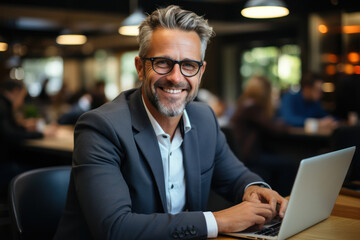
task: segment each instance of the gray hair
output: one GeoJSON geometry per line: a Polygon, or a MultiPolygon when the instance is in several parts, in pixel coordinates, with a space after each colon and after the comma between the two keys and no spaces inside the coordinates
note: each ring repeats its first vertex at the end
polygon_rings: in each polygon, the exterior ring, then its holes
{"type": "Polygon", "coordinates": [[[139,27],[139,34],[138,38],[139,44],[139,57],[145,57],[150,47],[150,39],[154,30],[160,27],[170,29],[179,29],[185,31],[195,31],[200,38],[201,44],[201,57],[204,61],[206,48],[210,38],[215,35],[213,28],[208,25],[208,21],[201,16],[199,16],[193,12],[181,9],[179,6],[171,5],[166,8],[158,9],[146,18],[139,27]]]}

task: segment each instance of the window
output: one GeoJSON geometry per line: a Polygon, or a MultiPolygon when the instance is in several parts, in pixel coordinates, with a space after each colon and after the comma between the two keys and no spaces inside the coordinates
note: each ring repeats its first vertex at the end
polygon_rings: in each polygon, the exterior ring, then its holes
{"type": "Polygon", "coordinates": [[[285,45],[281,47],[270,46],[268,47],[257,47],[246,51],[242,54],[241,59],[242,64],[240,69],[240,73],[243,80],[244,78],[243,84],[245,84],[247,79],[254,75],[261,75],[266,77],[272,82],[273,86],[283,89],[287,88],[291,85],[296,85],[299,83],[301,76],[301,69],[300,50],[299,46],[295,45],[285,45]]]}
{"type": "Polygon", "coordinates": [[[46,87],[46,91],[49,95],[53,95],[59,91],[62,85],[63,77],[63,61],[61,57],[53,57],[51,58],[27,59],[23,59],[22,67],[24,71],[24,82],[27,87],[30,96],[35,97],[39,95],[41,91],[42,87],[42,83],[43,83],[45,79],[50,79],[46,87]]]}
{"type": "Polygon", "coordinates": [[[130,51],[132,52],[127,52],[123,54],[122,54],[120,62],[120,73],[121,71],[120,80],[120,87],[122,91],[127,90],[131,88],[133,88],[137,86],[139,82],[138,81],[138,75],[135,66],[135,58],[138,54],[138,51],[130,51]]]}

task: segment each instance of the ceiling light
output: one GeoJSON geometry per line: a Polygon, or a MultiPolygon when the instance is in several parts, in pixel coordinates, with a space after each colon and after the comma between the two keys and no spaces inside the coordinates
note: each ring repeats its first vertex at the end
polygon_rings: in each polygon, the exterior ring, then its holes
{"type": "Polygon", "coordinates": [[[356,52],[352,52],[348,53],[347,57],[349,61],[349,62],[354,63],[358,63],[360,60],[360,54],[356,52]]]}
{"type": "Polygon", "coordinates": [[[347,34],[349,34],[360,33],[360,25],[349,25],[347,26],[343,26],[343,32],[347,34]]]}
{"type": "Polygon", "coordinates": [[[130,36],[138,36],[139,32],[138,26],[139,28],[139,26],[146,17],[146,16],[143,12],[138,6],[138,0],[130,0],[129,4],[130,8],[130,12],[132,12],[133,13],[129,16],[122,22],[121,26],[118,30],[119,34],[130,36]]]}
{"type": "Polygon", "coordinates": [[[328,93],[333,92],[335,91],[335,87],[334,83],[328,82],[326,82],[322,84],[322,88],[323,92],[327,92],[328,93]]]}
{"type": "Polygon", "coordinates": [[[280,0],[250,0],[246,2],[246,3],[243,10],[242,9],[241,13],[244,17],[251,18],[261,19],[268,18],[275,18],[287,16],[289,13],[289,11],[286,6],[284,2],[280,0]]]}
{"type": "Polygon", "coordinates": [[[120,34],[130,36],[136,36],[139,34],[139,30],[138,28],[141,23],[146,17],[146,15],[139,9],[138,9],[125,19],[118,31],[119,31],[120,34]]]}
{"type": "Polygon", "coordinates": [[[56,43],[62,45],[82,45],[86,43],[87,39],[88,38],[84,35],[78,34],[61,34],[63,35],[59,35],[56,39],[56,43]]]}
{"type": "Polygon", "coordinates": [[[322,24],[318,26],[318,29],[320,33],[324,33],[323,34],[328,32],[328,27],[326,25],[322,24]]]}
{"type": "Polygon", "coordinates": [[[8,45],[2,36],[0,36],[0,52],[4,52],[7,51],[8,47],[8,45]]]}
{"type": "Polygon", "coordinates": [[[2,52],[7,51],[8,47],[8,44],[5,42],[0,41],[0,52],[2,52]]]}

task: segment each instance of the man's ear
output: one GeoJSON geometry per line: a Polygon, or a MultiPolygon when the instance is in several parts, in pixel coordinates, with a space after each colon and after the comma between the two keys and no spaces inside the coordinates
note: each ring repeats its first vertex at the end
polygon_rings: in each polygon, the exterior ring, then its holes
{"type": "Polygon", "coordinates": [[[203,63],[203,64],[200,69],[199,83],[199,85],[202,79],[202,77],[204,73],[206,68],[206,64],[207,64],[205,60],[203,63]]]}
{"type": "Polygon", "coordinates": [[[136,56],[135,59],[135,65],[138,75],[138,77],[141,82],[143,81],[144,69],[144,63],[139,56],[136,56]]]}
{"type": "Polygon", "coordinates": [[[204,72],[205,72],[207,62],[205,61],[203,61],[203,64],[200,70],[201,72],[201,77],[202,77],[204,72]]]}

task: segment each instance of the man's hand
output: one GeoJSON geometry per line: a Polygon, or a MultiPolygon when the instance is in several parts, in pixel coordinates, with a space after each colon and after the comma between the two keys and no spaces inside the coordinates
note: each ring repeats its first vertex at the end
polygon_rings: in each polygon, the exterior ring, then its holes
{"type": "Polygon", "coordinates": [[[218,226],[218,232],[232,232],[241,231],[246,229],[252,226],[257,225],[260,229],[268,220],[272,219],[273,213],[270,204],[255,202],[246,201],[234,206],[217,212],[212,212],[215,218],[218,226]]]}
{"type": "Polygon", "coordinates": [[[283,218],[287,207],[288,201],[288,200],[282,197],[276,192],[270,189],[261,187],[256,185],[251,185],[253,186],[250,186],[246,189],[243,197],[243,201],[247,201],[257,203],[266,203],[270,205],[272,213],[272,217],[274,217],[278,214],[281,218],[283,218]],[[278,210],[278,206],[279,204],[280,208],[278,210]]]}
{"type": "Polygon", "coordinates": [[[280,217],[283,218],[288,204],[288,200],[282,197],[276,192],[270,189],[261,187],[253,184],[246,189],[243,198],[243,202],[230,208],[213,213],[218,226],[218,232],[232,232],[241,231],[253,226],[261,229],[265,223],[269,221],[279,214],[280,217]]]}

